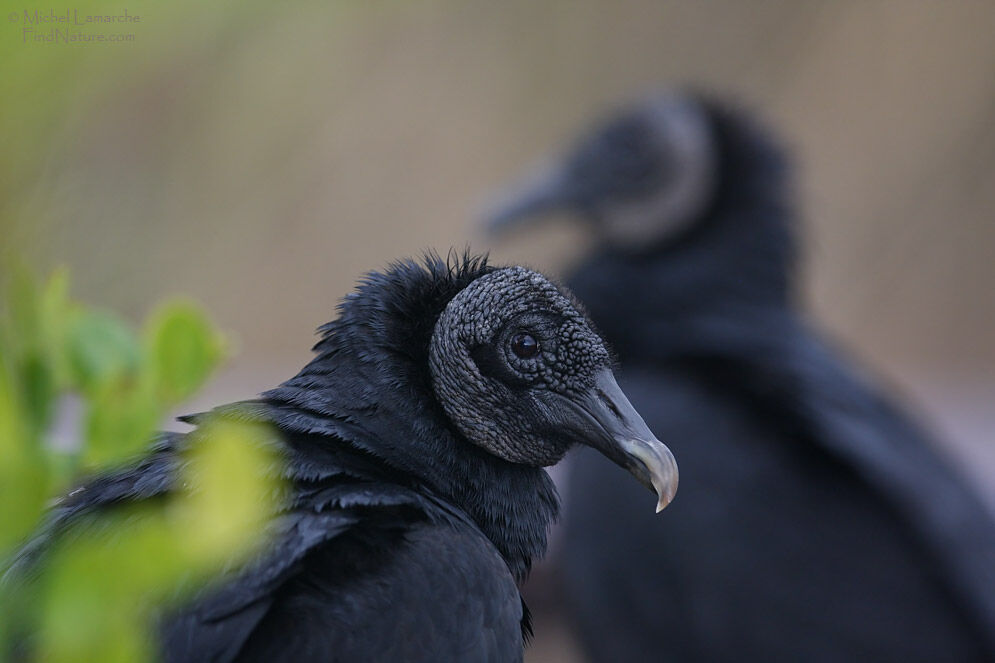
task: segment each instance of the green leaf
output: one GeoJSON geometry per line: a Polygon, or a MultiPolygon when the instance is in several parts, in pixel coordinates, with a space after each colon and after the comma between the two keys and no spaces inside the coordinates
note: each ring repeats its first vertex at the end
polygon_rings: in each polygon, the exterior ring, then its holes
{"type": "Polygon", "coordinates": [[[134,508],[116,516],[103,516],[98,526],[69,534],[54,551],[44,578],[39,660],[73,662],[136,661],[149,660],[153,652],[149,620],[154,601],[170,587],[181,572],[170,531],[156,508],[149,506],[134,508]]]}
{"type": "Polygon", "coordinates": [[[0,559],[8,548],[22,539],[35,525],[41,514],[49,486],[45,463],[40,447],[31,433],[31,424],[27,417],[12,376],[4,346],[0,348],[0,559]]]}
{"type": "Polygon", "coordinates": [[[273,431],[264,425],[213,419],[194,433],[195,441],[188,452],[182,480],[187,489],[176,499],[177,535],[192,568],[208,568],[235,560],[241,555],[248,554],[259,541],[265,521],[278,509],[282,494],[281,467],[282,461],[273,442],[273,431]]]}
{"type": "Polygon", "coordinates": [[[38,439],[48,427],[55,403],[58,388],[56,365],[64,353],[62,349],[66,318],[69,312],[68,293],[68,277],[64,271],[54,274],[42,291],[25,269],[15,271],[6,293],[9,297],[8,316],[0,322],[0,328],[6,333],[0,334],[8,359],[8,366],[16,378],[32,436],[38,439]]]}
{"type": "Polygon", "coordinates": [[[223,337],[215,330],[205,312],[198,305],[186,300],[174,300],[163,305],[152,315],[146,327],[145,338],[151,365],[151,369],[158,396],[167,403],[174,404],[190,396],[199,389],[223,357],[224,345],[223,337]]]}
{"type": "Polygon", "coordinates": [[[145,382],[136,383],[129,380],[121,380],[104,385],[91,394],[85,424],[85,443],[82,454],[82,465],[89,469],[105,468],[126,461],[148,445],[161,419],[162,411],[149,384],[145,382]]]}
{"type": "Polygon", "coordinates": [[[95,393],[110,383],[119,381],[125,377],[137,375],[142,356],[141,349],[134,335],[124,322],[109,314],[83,311],[75,315],[69,324],[67,343],[67,367],[70,373],[69,378],[73,385],[89,395],[95,393]]]}
{"type": "Polygon", "coordinates": [[[24,400],[24,406],[27,422],[30,426],[34,437],[39,438],[48,427],[51,415],[54,408],[56,396],[56,388],[53,371],[45,355],[40,352],[32,352],[23,358],[21,369],[22,395],[24,400]]]}
{"type": "Polygon", "coordinates": [[[41,325],[43,333],[42,346],[49,360],[57,389],[64,389],[69,386],[70,374],[66,344],[71,322],[79,315],[78,306],[69,299],[69,276],[67,268],[60,268],[54,272],[43,289],[39,306],[41,325]]]}

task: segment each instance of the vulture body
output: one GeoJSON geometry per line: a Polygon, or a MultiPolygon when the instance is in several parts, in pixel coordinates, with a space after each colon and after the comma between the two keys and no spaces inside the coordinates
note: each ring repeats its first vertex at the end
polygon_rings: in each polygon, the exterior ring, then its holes
{"type": "MultiPolygon", "coordinates": [[[[559,506],[555,490],[542,466],[555,463],[574,442],[596,445],[649,486],[666,484],[667,500],[676,486],[672,456],[652,437],[613,382],[605,347],[568,295],[536,273],[519,267],[495,268],[466,255],[446,263],[430,256],[423,265],[408,261],[371,275],[341,304],[338,319],[323,327],[315,357],[298,375],[256,400],[218,408],[216,416],[271,423],[279,432],[290,486],[288,504],[270,525],[272,542],[253,562],[201,592],[194,601],[162,618],[161,649],[165,661],[520,661],[530,621],[517,587],[545,548],[547,529],[559,506]]],[[[179,457],[191,436],[166,433],[146,458],[131,468],[95,480],[66,499],[44,534],[27,546],[13,572],[35,565],[58,534],[89,516],[172,492],[179,457]]]]}
{"type": "Polygon", "coordinates": [[[653,432],[674,449],[682,464],[681,498],[656,521],[630,510],[634,495],[611,467],[589,454],[578,454],[569,477],[561,564],[566,595],[579,635],[592,661],[962,661],[995,660],[995,528],[989,511],[936,451],[934,442],[855,365],[813,329],[797,309],[794,293],[795,219],[786,154],[768,132],[740,110],[705,96],[667,93],[625,110],[585,136],[563,162],[531,179],[490,217],[495,232],[552,209],[565,208],[585,220],[602,241],[566,280],[622,360],[621,383],[653,432]]]}

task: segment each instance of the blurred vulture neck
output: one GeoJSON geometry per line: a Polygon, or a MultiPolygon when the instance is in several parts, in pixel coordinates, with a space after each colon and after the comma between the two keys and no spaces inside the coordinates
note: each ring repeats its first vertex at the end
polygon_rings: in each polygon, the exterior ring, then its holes
{"type": "Polygon", "coordinates": [[[795,215],[786,157],[782,149],[762,130],[736,112],[705,101],[719,146],[718,173],[714,198],[697,220],[678,236],[634,254],[606,247],[581,264],[567,283],[586,306],[592,317],[625,360],[627,356],[679,352],[681,347],[709,342],[718,345],[748,336],[758,318],[787,321],[791,316],[795,254],[793,228],[795,215]]]}

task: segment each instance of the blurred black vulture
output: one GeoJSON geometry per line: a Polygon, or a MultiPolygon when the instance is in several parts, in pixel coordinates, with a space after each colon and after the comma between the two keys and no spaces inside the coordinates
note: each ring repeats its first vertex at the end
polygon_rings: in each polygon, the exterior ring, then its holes
{"type": "Polygon", "coordinates": [[[563,160],[526,179],[488,217],[491,230],[498,233],[554,210],[570,211],[588,223],[601,242],[566,280],[621,358],[623,386],[656,435],[670,444],[682,463],[681,498],[656,521],[630,508],[639,497],[601,460],[580,453],[568,481],[562,566],[565,587],[581,638],[593,662],[654,660],[841,661],[868,660],[964,661],[995,658],[995,530],[989,512],[937,452],[932,441],[866,377],[810,326],[794,305],[795,213],[786,157],[769,133],[739,110],[702,94],[659,94],[611,118],[584,137],[563,160]]]}
{"type": "MultiPolygon", "coordinates": [[[[292,484],[290,504],[273,524],[277,536],[261,560],[218,583],[162,625],[162,647],[165,661],[521,661],[529,619],[517,587],[546,546],[547,529],[559,506],[555,490],[543,467],[557,462],[574,442],[593,445],[658,493],[660,506],[670,501],[678,479],[672,455],[650,432],[614,382],[607,350],[571,297],[537,273],[520,267],[495,268],[466,255],[447,264],[431,256],[424,265],[404,261],[381,273],[372,273],[341,304],[338,319],[325,326],[314,358],[298,375],[258,399],[221,408],[221,415],[270,421],[280,429],[292,484]]],[[[49,532],[58,532],[87,513],[148,499],[172,490],[177,455],[189,439],[179,434],[166,437],[149,457],[133,468],[95,481],[63,503],[49,532]]],[[[29,546],[21,565],[42,554],[46,539],[29,546]]]]}

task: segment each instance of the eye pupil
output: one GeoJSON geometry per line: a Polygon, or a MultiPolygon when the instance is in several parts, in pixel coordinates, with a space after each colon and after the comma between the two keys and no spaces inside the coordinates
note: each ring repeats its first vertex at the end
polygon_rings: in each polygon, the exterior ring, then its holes
{"type": "Polygon", "coordinates": [[[523,332],[519,332],[512,337],[511,342],[511,347],[516,356],[523,359],[528,359],[533,358],[539,354],[539,344],[536,338],[530,334],[523,332]]]}

